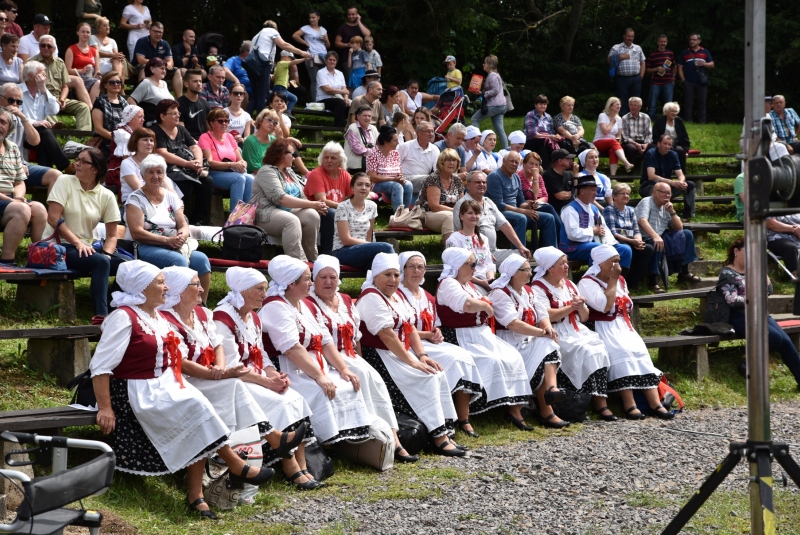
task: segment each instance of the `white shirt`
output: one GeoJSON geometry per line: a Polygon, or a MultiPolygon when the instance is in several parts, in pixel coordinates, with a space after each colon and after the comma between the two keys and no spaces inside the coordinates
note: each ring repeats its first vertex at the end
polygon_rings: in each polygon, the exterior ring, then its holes
{"type": "Polygon", "coordinates": [[[276,47],[274,40],[281,37],[278,31],[272,28],[264,28],[252,39],[252,48],[258,48],[262,57],[268,61],[274,62],[276,47]]]}
{"type": "Polygon", "coordinates": [[[436,164],[440,151],[435,145],[430,142],[424,150],[419,144],[416,139],[404,143],[398,146],[398,151],[400,155],[401,164],[401,168],[404,175],[412,176],[416,175],[421,176],[429,176],[436,168],[436,164]]]}
{"type": "MultiPolygon", "coordinates": [[[[471,170],[487,170],[493,171],[499,168],[501,161],[499,156],[495,159],[496,153],[488,153],[482,150],[476,159],[475,164],[471,170]]],[[[471,155],[468,156],[471,158],[471,155]]]]}
{"type": "MultiPolygon", "coordinates": [[[[561,212],[561,217],[567,237],[573,242],[586,243],[592,241],[605,244],[613,245],[618,243],[607,226],[603,216],[598,210],[598,217],[595,223],[590,220],[588,228],[580,228],[580,217],[577,211],[571,205],[566,205],[561,212]],[[605,231],[605,237],[601,240],[600,236],[594,236],[593,228],[598,221],[605,231]]],[[[590,216],[594,213],[591,206],[585,204],[579,200],[575,199],[590,216]]]]}
{"type": "Polygon", "coordinates": [[[45,120],[46,116],[51,115],[57,115],[60,111],[60,105],[54,96],[48,91],[38,91],[35,97],[29,92],[26,84],[18,84],[22,94],[23,103],[20,111],[32,122],[45,120]]]}
{"type": "Polygon", "coordinates": [[[622,130],[622,121],[621,116],[617,115],[615,122],[608,134],[603,134],[600,128],[601,123],[607,125],[611,122],[609,117],[605,112],[599,113],[594,140],[607,139],[615,139],[622,130]]]}
{"type": "Polygon", "coordinates": [[[327,93],[322,90],[322,86],[328,86],[332,88],[339,89],[347,86],[342,72],[335,69],[333,74],[330,73],[326,67],[318,71],[316,80],[317,88],[317,102],[321,102],[327,99],[336,97],[327,93]]]}
{"type": "Polygon", "coordinates": [[[309,25],[304,25],[301,29],[303,33],[303,38],[308,44],[308,52],[313,55],[320,54],[326,54],[327,51],[324,38],[327,34],[327,30],[323,27],[316,29],[313,28],[309,25]]]}
{"type": "MultiPolygon", "coordinates": [[[[34,35],[32,31],[31,33],[24,35],[19,41],[18,55],[27,55],[31,57],[40,53],[39,42],[34,35]]],[[[54,56],[58,56],[58,50],[54,36],[53,39],[53,44],[56,46],[54,56]]]]}

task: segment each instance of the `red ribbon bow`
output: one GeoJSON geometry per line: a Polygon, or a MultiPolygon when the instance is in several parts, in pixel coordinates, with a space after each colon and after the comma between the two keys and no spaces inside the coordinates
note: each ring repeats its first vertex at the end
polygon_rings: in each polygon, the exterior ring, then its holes
{"type": "MultiPolygon", "coordinates": [[[[496,334],[496,327],[494,315],[490,317],[488,317],[488,323],[491,329],[493,334],[496,334]]],[[[485,297],[481,297],[480,300],[487,303],[491,306],[492,304],[490,300],[485,297]]]]}
{"type": "Polygon", "coordinates": [[[203,351],[199,358],[199,362],[202,366],[206,367],[210,367],[214,364],[216,357],[214,349],[210,346],[207,346],[203,351]]]}
{"type": "Polygon", "coordinates": [[[535,326],[535,319],[532,308],[524,308],[522,315],[522,320],[523,322],[532,326],[535,326]]]}
{"type": "MultiPolygon", "coordinates": [[[[568,318],[574,329],[578,333],[579,329],[577,322],[577,311],[574,311],[569,313],[568,318]]],[[[565,302],[565,306],[569,306],[572,304],[572,300],[565,302]]]]}
{"type": "Polygon", "coordinates": [[[628,312],[627,301],[628,298],[624,297],[617,297],[615,300],[615,304],[617,313],[622,315],[628,327],[632,331],[634,331],[630,319],[628,312]]]}
{"type": "Polygon", "coordinates": [[[263,369],[263,354],[261,350],[258,346],[254,345],[250,346],[248,358],[248,362],[252,362],[255,369],[256,373],[260,374],[263,369]]]}
{"type": "Polygon", "coordinates": [[[409,321],[405,321],[401,324],[400,331],[400,337],[404,344],[405,349],[407,352],[410,348],[410,335],[412,331],[413,327],[409,321]]]}
{"type": "Polygon", "coordinates": [[[179,347],[180,342],[174,331],[170,331],[166,337],[163,350],[168,362],[168,366],[172,367],[175,377],[181,388],[184,388],[181,369],[182,367],[182,356],[179,347]]]}
{"type": "Polygon", "coordinates": [[[324,366],[322,356],[322,334],[318,334],[312,336],[310,340],[309,348],[315,355],[316,359],[321,371],[324,373],[324,366]]]}
{"type": "Polygon", "coordinates": [[[422,322],[422,331],[433,331],[434,327],[434,321],[433,316],[427,308],[423,309],[420,315],[422,322]]]}
{"type": "Polygon", "coordinates": [[[337,329],[338,333],[338,337],[342,351],[348,356],[352,358],[357,357],[353,346],[354,330],[352,324],[348,322],[338,325],[337,329]]]}

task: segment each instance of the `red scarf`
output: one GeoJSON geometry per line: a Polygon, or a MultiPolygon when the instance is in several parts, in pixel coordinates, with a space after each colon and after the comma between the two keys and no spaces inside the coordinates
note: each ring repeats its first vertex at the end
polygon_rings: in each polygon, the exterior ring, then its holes
{"type": "MultiPolygon", "coordinates": [[[[496,328],[495,319],[493,315],[492,316],[488,318],[490,328],[491,328],[493,334],[496,334],[496,328]]],[[[487,298],[485,297],[481,297],[480,300],[487,303],[491,306],[492,305],[491,301],[487,298]]]]}
{"type": "Polygon", "coordinates": [[[355,358],[356,354],[353,346],[354,330],[352,324],[346,321],[344,324],[339,324],[337,328],[339,340],[341,342],[344,353],[351,358],[355,358]]]}
{"type": "Polygon", "coordinates": [[[433,331],[434,327],[434,322],[433,317],[429,310],[426,308],[421,311],[420,315],[422,322],[422,331],[433,331]]]}
{"type": "Polygon", "coordinates": [[[173,368],[174,375],[181,388],[184,388],[184,384],[182,378],[182,356],[179,347],[180,342],[174,331],[170,331],[167,335],[164,345],[163,351],[169,362],[169,366],[173,368]]]}
{"type": "Polygon", "coordinates": [[[313,352],[315,356],[320,369],[324,374],[324,367],[322,355],[322,334],[318,334],[311,337],[310,342],[308,349],[313,352]]]}
{"type": "Polygon", "coordinates": [[[404,321],[400,327],[400,338],[402,342],[403,340],[405,350],[408,351],[410,348],[410,335],[412,331],[413,327],[409,321],[404,321]]]}
{"type": "MultiPolygon", "coordinates": [[[[578,332],[579,330],[578,324],[576,319],[578,314],[577,311],[574,311],[569,313],[568,317],[569,321],[572,325],[575,331],[578,332]]],[[[569,306],[572,304],[572,300],[565,302],[565,306],[569,306]]]]}
{"type": "Polygon", "coordinates": [[[534,326],[536,325],[535,319],[532,308],[524,308],[522,315],[522,321],[527,324],[534,326]]]}

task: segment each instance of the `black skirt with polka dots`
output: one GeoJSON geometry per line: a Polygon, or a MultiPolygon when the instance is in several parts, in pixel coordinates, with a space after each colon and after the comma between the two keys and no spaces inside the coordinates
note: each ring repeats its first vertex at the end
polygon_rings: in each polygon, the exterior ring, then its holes
{"type": "MultiPolygon", "coordinates": [[[[297,429],[302,422],[306,422],[306,432],[303,442],[308,443],[314,440],[314,431],[311,425],[310,419],[307,417],[298,421],[284,429],[283,432],[291,432],[297,429]]],[[[268,442],[264,439],[262,442],[262,449],[263,455],[262,466],[268,466],[280,460],[268,442]]],[[[263,436],[274,428],[268,423],[269,428],[266,432],[262,432],[262,424],[259,424],[259,431],[261,436],[263,436]]]]}
{"type": "Polygon", "coordinates": [[[545,365],[548,364],[560,364],[561,360],[557,349],[544,357],[543,361],[539,365],[535,373],[530,382],[530,386],[534,392],[540,387],[543,381],[545,365]]]}
{"type": "Polygon", "coordinates": [[[661,379],[661,374],[649,373],[651,374],[628,376],[619,378],[609,382],[608,383],[607,392],[616,392],[624,390],[641,390],[657,388],[658,385],[661,379]]]}
{"type": "Polygon", "coordinates": [[[575,386],[566,374],[560,368],[557,373],[557,384],[559,388],[570,390],[580,393],[587,393],[596,396],[607,397],[608,387],[608,368],[600,368],[591,374],[580,387],[575,386]]]}

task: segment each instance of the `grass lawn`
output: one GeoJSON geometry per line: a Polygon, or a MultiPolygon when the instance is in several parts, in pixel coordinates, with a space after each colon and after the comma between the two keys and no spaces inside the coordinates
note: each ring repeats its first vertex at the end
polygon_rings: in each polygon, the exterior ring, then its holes
{"type": "MultiPolygon", "coordinates": [[[[388,473],[379,474],[370,469],[337,460],[337,470],[326,489],[310,494],[297,493],[278,478],[263,487],[255,504],[224,513],[224,520],[213,524],[190,520],[186,518],[184,473],[153,479],[117,473],[114,486],[106,495],[86,501],[87,505],[112,513],[112,523],[133,524],[140,534],[166,535],[234,533],[239,534],[284,534],[301,532],[303,527],[269,523],[270,512],[288,507],[313,507],[313,496],[334,495],[345,501],[412,498],[422,499],[438,492],[432,483],[471,479],[477,474],[422,465],[400,465],[388,473]],[[253,516],[264,513],[265,523],[249,521],[253,516]]],[[[725,343],[710,351],[711,373],[703,382],[694,379],[691,363],[664,369],[690,409],[743,405],[746,401],[745,382],[736,370],[744,354],[743,341],[725,343]]],[[[0,372],[6,377],[0,384],[0,407],[1,411],[64,405],[71,395],[51,378],[27,367],[24,340],[0,340],[0,372]]],[[[717,493],[694,522],[695,529],[720,533],[743,533],[749,525],[747,496],[742,485],[742,493],[717,493]]],[[[658,304],[655,308],[642,309],[642,336],[668,335],[700,322],[696,300],[681,300],[658,304]]],[[[537,428],[532,434],[512,430],[494,413],[472,419],[482,438],[463,441],[470,446],[499,445],[528,440],[544,440],[555,434],[581,432],[580,424],[561,432],[537,428]]],[[[703,125],[687,124],[693,147],[707,153],[737,153],[741,125],[703,125]]],[[[0,282],[0,325],[4,328],[58,325],[53,312],[43,315],[30,313],[13,306],[17,286],[0,282]]],[[[800,399],[792,377],[778,359],[771,360],[771,397],[773,401],[800,399]]],[[[789,532],[800,523],[800,508],[796,507],[797,499],[777,490],[776,504],[781,532],[789,532]]],[[[690,174],[737,172],[737,162],[717,159],[689,159],[690,174]]],[[[421,250],[432,264],[440,262],[442,245],[437,237],[417,237],[413,241],[401,242],[402,250],[421,250]]],[[[646,509],[683,502],[687,496],[668,496],[634,493],[627,497],[630,506],[646,509]]],[[[723,259],[728,243],[740,233],[726,232],[711,236],[702,249],[704,259],[723,259]]],[[[698,221],[731,221],[734,215],[733,205],[698,204],[698,221]]],[[[88,324],[92,315],[88,278],[76,282],[78,324],[88,324]]],[[[223,274],[213,273],[209,303],[212,308],[227,292],[223,274]]],[[[732,195],[732,180],[720,180],[705,185],[705,195],[732,195]]],[[[332,524],[325,533],[350,533],[360,524],[354,518],[351,523],[332,524]]],[[[95,428],[69,429],[70,435],[88,438],[102,438],[95,428]]],[[[347,279],[342,284],[342,290],[357,296],[362,280],[347,279]]],[[[507,133],[522,128],[523,117],[510,117],[505,122],[507,133]]],[[[588,138],[592,138],[595,126],[594,120],[583,119],[588,138]]],[[[383,207],[377,225],[382,228],[388,222],[389,210],[383,207]]],[[[622,413],[618,398],[612,397],[610,406],[616,413],[622,413]]],[[[18,249],[18,260],[23,262],[27,241],[18,249]]],[[[777,280],[780,292],[791,291],[785,281],[777,280]]],[[[681,289],[680,285],[673,284],[670,289],[681,289]]],[[[490,128],[490,120],[480,126],[490,128]]]]}

